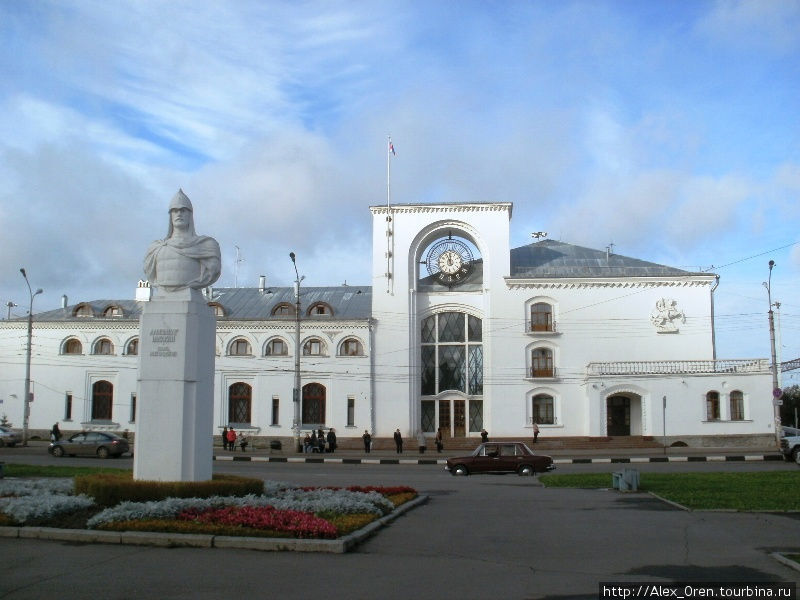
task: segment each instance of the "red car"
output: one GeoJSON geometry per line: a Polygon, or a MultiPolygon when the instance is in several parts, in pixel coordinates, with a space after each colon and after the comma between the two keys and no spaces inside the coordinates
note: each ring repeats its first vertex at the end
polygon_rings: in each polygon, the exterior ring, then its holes
{"type": "Polygon", "coordinates": [[[520,475],[532,475],[537,472],[547,472],[555,469],[552,458],[546,455],[536,455],[524,442],[489,442],[481,444],[470,456],[448,458],[446,468],[452,475],[467,475],[475,473],[505,473],[514,472],[520,475]]]}

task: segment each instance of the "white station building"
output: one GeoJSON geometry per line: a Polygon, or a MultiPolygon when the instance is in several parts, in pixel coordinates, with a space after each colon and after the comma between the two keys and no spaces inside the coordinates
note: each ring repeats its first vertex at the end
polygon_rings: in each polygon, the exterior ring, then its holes
{"type": "MultiPolygon", "coordinates": [[[[295,289],[268,287],[264,277],[257,288],[208,288],[206,296],[217,317],[213,435],[229,424],[256,440],[293,438],[296,359],[300,355],[300,428],[335,428],[340,444],[368,430],[375,437],[389,439],[398,427],[404,437],[433,436],[439,427],[446,438],[476,438],[485,427],[493,438],[530,439],[535,422],[546,440],[639,439],[690,446],[763,445],[775,442],[775,423],[769,360],[717,360],[714,339],[714,291],[719,278],[710,273],[695,273],[545,238],[515,249],[508,245],[512,203],[415,204],[371,207],[373,229],[372,286],[301,287],[299,319],[295,289]]],[[[56,421],[64,432],[93,429],[135,433],[140,309],[150,298],[149,283],[140,280],[135,300],[90,300],[34,315],[32,340],[30,434],[44,437],[56,421]]],[[[28,318],[0,322],[0,413],[17,427],[22,426],[28,318]]]]}

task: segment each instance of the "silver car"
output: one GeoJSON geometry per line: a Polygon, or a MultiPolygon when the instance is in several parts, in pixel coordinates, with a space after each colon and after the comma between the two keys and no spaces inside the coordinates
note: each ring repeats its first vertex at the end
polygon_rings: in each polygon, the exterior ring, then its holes
{"type": "Polygon", "coordinates": [[[22,434],[4,425],[0,425],[0,447],[6,446],[13,447],[17,444],[22,442],[22,434]]]}
{"type": "Polygon", "coordinates": [[[57,458],[65,455],[74,456],[78,455],[91,456],[96,456],[100,458],[107,458],[111,456],[119,456],[130,451],[128,440],[115,434],[106,432],[94,432],[90,431],[75,434],[68,438],[53,442],[48,446],[48,452],[57,458]]]}

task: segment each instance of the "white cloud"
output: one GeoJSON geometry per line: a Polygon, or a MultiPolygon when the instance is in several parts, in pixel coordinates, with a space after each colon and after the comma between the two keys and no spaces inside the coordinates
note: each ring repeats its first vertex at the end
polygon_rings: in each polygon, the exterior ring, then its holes
{"type": "Polygon", "coordinates": [[[795,52],[800,48],[800,4],[795,0],[770,0],[763,2],[748,0],[717,0],[712,9],[697,24],[698,31],[734,47],[745,48],[755,47],[781,53],[795,52]]]}

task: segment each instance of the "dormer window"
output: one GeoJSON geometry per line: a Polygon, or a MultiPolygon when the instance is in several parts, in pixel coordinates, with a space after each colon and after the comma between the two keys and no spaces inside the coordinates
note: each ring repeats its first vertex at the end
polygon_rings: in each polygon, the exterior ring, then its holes
{"type": "Polygon", "coordinates": [[[115,305],[111,305],[104,310],[103,315],[106,318],[119,318],[123,317],[123,312],[121,307],[115,305]]]}
{"type": "Polygon", "coordinates": [[[217,302],[209,302],[208,304],[213,310],[216,318],[225,317],[225,311],[222,305],[217,302]]]}
{"type": "Polygon", "coordinates": [[[318,302],[310,306],[308,310],[308,316],[318,316],[316,317],[325,316],[329,317],[333,315],[333,311],[330,305],[323,302],[318,302]]]}
{"type": "Polygon", "coordinates": [[[94,312],[90,304],[85,303],[77,305],[73,312],[73,316],[77,317],[84,318],[94,317],[94,312]]]}
{"type": "Polygon", "coordinates": [[[272,315],[281,317],[290,316],[294,316],[295,312],[295,308],[291,304],[283,302],[275,306],[272,312],[272,315]]]}

